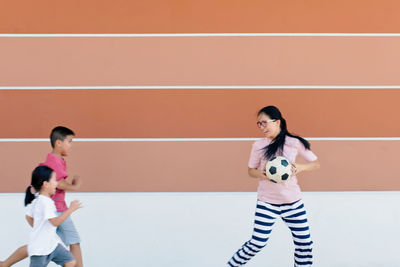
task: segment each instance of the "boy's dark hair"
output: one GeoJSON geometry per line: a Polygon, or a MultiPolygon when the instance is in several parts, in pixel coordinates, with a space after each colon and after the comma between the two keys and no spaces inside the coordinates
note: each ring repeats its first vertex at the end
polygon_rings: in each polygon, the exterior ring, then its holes
{"type": "Polygon", "coordinates": [[[35,198],[35,196],[31,191],[31,186],[38,193],[41,189],[44,182],[49,182],[51,175],[54,171],[52,169],[46,166],[38,166],[32,171],[31,185],[27,187],[25,197],[24,203],[25,205],[26,206],[32,202],[35,198]]]}
{"type": "Polygon", "coordinates": [[[51,132],[50,136],[50,140],[52,148],[54,148],[55,144],[56,141],[59,140],[64,141],[68,135],[75,135],[73,131],[68,128],[61,126],[56,126],[51,132]]]}

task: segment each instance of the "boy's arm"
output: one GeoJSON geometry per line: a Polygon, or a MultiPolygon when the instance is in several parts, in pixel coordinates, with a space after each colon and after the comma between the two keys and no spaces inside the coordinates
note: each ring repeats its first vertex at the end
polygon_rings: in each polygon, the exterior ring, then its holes
{"type": "Polygon", "coordinates": [[[57,217],[55,217],[48,220],[53,224],[53,226],[57,226],[56,227],[63,223],[74,211],[82,207],[80,202],[77,200],[75,200],[71,202],[70,206],[67,210],[57,217]]]}
{"type": "Polygon", "coordinates": [[[28,223],[32,228],[33,226],[33,222],[34,222],[33,218],[27,215],[25,217],[28,223]]]}
{"type": "Polygon", "coordinates": [[[68,183],[65,179],[62,179],[58,181],[57,189],[68,191],[78,191],[81,185],[81,180],[79,176],[74,176],[72,183],[68,183]]]}

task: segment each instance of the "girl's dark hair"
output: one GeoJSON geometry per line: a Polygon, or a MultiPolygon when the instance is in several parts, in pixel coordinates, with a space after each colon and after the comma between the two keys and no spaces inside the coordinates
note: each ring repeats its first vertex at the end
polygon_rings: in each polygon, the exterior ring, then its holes
{"type": "Polygon", "coordinates": [[[258,111],[258,116],[264,114],[275,120],[280,120],[280,125],[281,131],[277,136],[269,145],[264,148],[264,158],[269,159],[277,154],[282,154],[285,142],[286,136],[293,137],[299,139],[306,149],[310,149],[310,143],[302,137],[294,135],[288,132],[287,127],[286,120],[283,118],[281,113],[277,107],[273,106],[267,106],[258,111]]]}
{"type": "Polygon", "coordinates": [[[53,170],[46,166],[38,166],[32,171],[31,185],[27,187],[26,192],[24,203],[25,205],[26,206],[32,202],[35,198],[35,195],[31,193],[31,188],[32,186],[37,193],[41,190],[42,186],[45,181],[47,182],[50,180],[53,170]]]}

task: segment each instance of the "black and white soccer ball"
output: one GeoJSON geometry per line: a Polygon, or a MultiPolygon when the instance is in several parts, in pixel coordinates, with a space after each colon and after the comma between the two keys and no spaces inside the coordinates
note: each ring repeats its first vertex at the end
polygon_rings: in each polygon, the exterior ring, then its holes
{"type": "Polygon", "coordinates": [[[271,158],[266,164],[266,174],[270,181],[274,182],[275,183],[281,183],[287,181],[290,177],[292,173],[292,166],[288,160],[284,157],[280,156],[278,156],[271,158]]]}

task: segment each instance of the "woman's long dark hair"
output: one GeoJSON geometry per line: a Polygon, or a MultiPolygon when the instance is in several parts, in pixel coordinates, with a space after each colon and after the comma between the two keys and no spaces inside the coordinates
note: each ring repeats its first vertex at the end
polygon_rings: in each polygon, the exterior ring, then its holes
{"type": "Polygon", "coordinates": [[[31,185],[27,187],[25,197],[24,203],[25,205],[26,206],[32,202],[35,198],[35,196],[31,191],[31,186],[38,193],[41,189],[44,182],[49,182],[50,179],[52,174],[53,170],[46,166],[38,166],[32,171],[31,185]]]}
{"type": "Polygon", "coordinates": [[[264,114],[275,120],[280,120],[280,125],[281,131],[271,143],[263,149],[264,151],[264,156],[267,160],[271,158],[277,154],[282,154],[285,142],[286,136],[293,137],[299,139],[306,149],[310,149],[310,143],[302,137],[291,134],[287,129],[286,120],[283,118],[281,113],[277,107],[273,106],[267,106],[258,111],[258,116],[264,114]]]}

